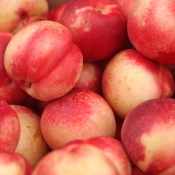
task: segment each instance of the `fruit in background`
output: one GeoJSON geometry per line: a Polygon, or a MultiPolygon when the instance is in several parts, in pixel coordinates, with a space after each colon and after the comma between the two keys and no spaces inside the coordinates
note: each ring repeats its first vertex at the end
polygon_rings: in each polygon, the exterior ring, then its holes
{"type": "Polygon", "coordinates": [[[48,16],[48,4],[46,0],[10,0],[6,1],[0,1],[1,10],[0,13],[0,32],[7,32],[16,33],[23,27],[35,21],[44,20],[46,20],[48,16]]]}
{"type": "Polygon", "coordinates": [[[105,68],[103,75],[102,82],[102,87],[103,95],[106,100],[110,105],[115,112],[116,116],[120,117],[124,119],[129,112],[135,107],[142,102],[151,99],[167,97],[171,97],[174,92],[174,81],[171,72],[164,66],[152,60],[146,58],[134,49],[127,49],[121,51],[112,58],[105,68]]]}
{"type": "Polygon", "coordinates": [[[109,105],[104,99],[103,97],[93,91],[86,89],[77,88],[68,93],[64,96],[57,99],[49,103],[45,108],[41,116],[41,131],[47,143],[51,149],[56,149],[61,147],[67,143],[74,140],[80,139],[84,140],[91,137],[100,136],[108,136],[115,137],[116,131],[116,126],[115,117],[113,112],[109,105]]]}
{"type": "MultiPolygon", "coordinates": [[[[166,66],[170,71],[172,74],[174,81],[175,83],[175,66],[166,66]]],[[[173,95],[170,97],[175,98],[175,90],[173,94],[173,95]]]]}
{"type": "Polygon", "coordinates": [[[0,120],[0,150],[14,151],[16,148],[19,140],[20,134],[20,123],[17,115],[15,112],[5,100],[1,97],[0,98],[0,115],[1,113],[0,120]]]}
{"type": "Polygon", "coordinates": [[[127,26],[128,34],[130,41],[135,48],[143,55],[148,58],[152,59],[160,63],[167,65],[175,65],[175,32],[174,27],[175,29],[175,23],[174,19],[175,13],[174,9],[172,8],[173,4],[172,0],[166,0],[168,1],[160,0],[136,0],[133,5],[128,17],[128,21],[127,26]]]}
{"type": "Polygon", "coordinates": [[[132,7],[132,6],[136,0],[116,0],[124,17],[127,19],[129,14],[132,7]]]}
{"type": "Polygon", "coordinates": [[[132,166],[132,175],[144,175],[146,174],[142,172],[139,168],[134,166],[133,168],[132,166]]]}
{"type": "Polygon", "coordinates": [[[49,10],[48,16],[48,20],[54,21],[58,22],[64,10],[67,5],[67,3],[65,3],[56,8],[52,9],[49,10]]]}
{"type": "Polygon", "coordinates": [[[5,68],[4,67],[4,56],[6,48],[9,42],[12,38],[14,35],[11,33],[2,32],[1,34],[0,32],[0,81],[0,96],[4,98],[9,104],[18,104],[25,100],[27,97],[27,93],[25,92],[20,88],[11,80],[6,72],[5,68]]]}
{"type": "MultiPolygon", "coordinates": [[[[37,100],[35,99],[29,95],[27,97],[22,103],[18,104],[17,105],[21,105],[27,107],[33,110],[33,111],[38,112],[36,111],[37,108],[36,107],[37,100]]],[[[12,104],[13,105],[13,104],[12,104]]],[[[16,105],[16,104],[15,105],[16,105]]]]}
{"type": "Polygon", "coordinates": [[[166,66],[170,71],[172,74],[175,82],[175,66],[171,65],[173,66],[166,66]]]}
{"type": "Polygon", "coordinates": [[[35,110],[37,114],[41,116],[43,111],[47,105],[50,101],[44,101],[36,100],[35,106],[35,110]]]}
{"type": "Polygon", "coordinates": [[[21,88],[31,96],[36,99],[44,101],[49,101],[60,97],[64,95],[70,91],[74,86],[78,80],[82,70],[83,64],[83,59],[82,54],[79,48],[73,43],[72,34],[66,27],[61,24],[51,21],[48,20],[44,21],[38,21],[26,26],[22,29],[12,38],[7,47],[4,58],[4,63],[7,73],[12,80],[21,88]]]}
{"type": "Polygon", "coordinates": [[[93,137],[83,141],[84,140],[78,140],[71,142],[70,142],[63,147],[67,147],[66,146],[70,147],[71,144],[78,144],[76,145],[83,144],[89,144],[94,146],[102,150],[108,157],[113,163],[118,171],[119,175],[131,175],[131,169],[132,171],[131,163],[120,141],[111,137],[103,136],[96,136],[98,137],[93,137]]]}
{"type": "Polygon", "coordinates": [[[78,145],[73,143],[68,146],[64,147],[60,149],[53,150],[49,153],[38,163],[33,172],[32,175],[48,175],[52,174],[57,175],[65,175],[63,174],[70,175],[99,175],[103,174],[108,175],[120,175],[111,160],[106,156],[104,152],[96,147],[89,144],[82,144],[78,145]]]}
{"type": "Polygon", "coordinates": [[[101,61],[110,58],[123,48],[127,39],[126,21],[121,13],[120,9],[116,1],[117,0],[95,0],[97,1],[92,0],[88,0],[84,1],[80,0],[70,0],[67,5],[65,9],[58,22],[69,28],[69,29],[73,35],[74,42],[79,47],[83,54],[84,61],[87,62],[101,61]]]}
{"type": "Polygon", "coordinates": [[[84,62],[83,65],[82,71],[77,83],[76,84],[74,87],[75,88],[86,88],[91,90],[97,93],[102,94],[101,86],[101,82],[104,68],[103,67],[101,64],[101,62],[97,63],[99,62],[84,62]]]}
{"type": "Polygon", "coordinates": [[[15,151],[16,152],[24,156],[33,168],[34,167],[35,167],[38,162],[44,155],[50,151],[50,149],[46,143],[44,139],[40,130],[40,116],[37,115],[34,111],[27,107],[18,105],[11,105],[11,106],[18,116],[20,123],[21,130],[20,135],[19,141],[15,151]]]}
{"type": "Polygon", "coordinates": [[[69,2],[69,0],[47,0],[49,7],[49,9],[54,9],[60,6],[65,3],[69,2]]]}
{"type": "Polygon", "coordinates": [[[31,175],[33,169],[32,168],[26,159],[21,155],[15,152],[8,151],[2,150],[0,150],[0,171],[1,175],[31,175]]]}
{"type": "Polygon", "coordinates": [[[169,98],[160,98],[158,99],[154,99],[146,101],[140,104],[131,111],[126,117],[124,121],[121,133],[122,143],[127,153],[134,165],[135,165],[139,168],[146,174],[166,175],[170,175],[175,174],[175,156],[174,158],[175,150],[175,137],[174,139],[175,131],[175,99],[169,98]]]}
{"type": "Polygon", "coordinates": [[[116,126],[117,124],[116,128],[117,126],[116,134],[115,138],[120,141],[121,141],[121,131],[123,123],[124,120],[121,118],[116,116],[116,126]]]}

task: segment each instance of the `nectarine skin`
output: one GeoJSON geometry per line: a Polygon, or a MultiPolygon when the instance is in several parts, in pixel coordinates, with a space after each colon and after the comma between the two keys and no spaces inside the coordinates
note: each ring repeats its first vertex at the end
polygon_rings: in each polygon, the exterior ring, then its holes
{"type": "Polygon", "coordinates": [[[49,10],[48,4],[46,0],[36,0],[38,1],[32,0],[10,0],[6,1],[1,1],[0,4],[1,8],[0,15],[0,32],[5,32],[16,33],[22,28],[27,25],[32,23],[33,22],[42,20],[46,20],[48,16],[48,8],[49,10]]]}
{"type": "Polygon", "coordinates": [[[16,113],[18,116],[20,123],[21,129],[19,141],[15,151],[25,157],[32,167],[35,167],[39,160],[46,154],[50,151],[50,149],[46,143],[42,135],[40,128],[40,116],[36,114],[33,110],[25,106],[19,105],[10,105],[16,113]]]}
{"type": "Polygon", "coordinates": [[[11,80],[6,71],[4,67],[4,56],[6,48],[8,44],[14,35],[14,34],[7,32],[1,32],[0,35],[0,81],[0,96],[4,98],[9,104],[19,104],[23,102],[27,97],[28,96],[26,92],[25,92],[20,88],[11,80]]]}
{"type": "Polygon", "coordinates": [[[102,79],[102,90],[104,98],[108,101],[117,116],[124,119],[128,113],[135,107],[142,102],[151,99],[166,97],[171,97],[174,92],[174,81],[173,77],[171,73],[165,66],[147,58],[140,54],[137,50],[133,49],[125,49],[118,53],[110,60],[105,68],[102,79]]]}
{"type": "Polygon", "coordinates": [[[101,62],[84,62],[83,65],[82,71],[80,76],[75,86],[73,87],[76,88],[86,88],[91,90],[101,95],[102,95],[102,91],[101,86],[102,77],[104,69],[101,62]]]}
{"type": "Polygon", "coordinates": [[[12,175],[10,174],[17,175],[31,175],[33,169],[30,165],[28,161],[21,155],[13,151],[10,151],[0,150],[0,173],[3,175],[12,175]]]}
{"type": "Polygon", "coordinates": [[[69,29],[73,35],[74,42],[81,50],[83,54],[84,61],[91,62],[104,60],[110,58],[116,54],[120,50],[124,47],[127,37],[126,25],[126,21],[122,14],[116,1],[117,0],[95,0],[97,1],[92,0],[88,0],[84,1],[80,0],[72,0],[68,2],[68,3],[65,9],[58,22],[69,28],[69,29]]]}
{"type": "Polygon", "coordinates": [[[171,0],[136,0],[133,5],[128,17],[127,29],[129,38],[132,44],[141,54],[150,59],[152,59],[160,63],[167,65],[175,65],[175,29],[174,31],[175,25],[174,17],[175,15],[175,11],[173,7],[175,2],[171,0]]]}
{"type": "Polygon", "coordinates": [[[127,20],[129,14],[132,7],[132,6],[136,0],[116,0],[118,4],[123,15],[126,19],[127,20]]]}
{"type": "Polygon", "coordinates": [[[121,135],[123,145],[126,151],[132,162],[146,174],[151,175],[157,175],[161,174],[166,175],[170,175],[175,174],[175,156],[174,158],[175,150],[175,141],[174,137],[175,133],[175,99],[169,98],[162,98],[158,99],[154,99],[146,101],[142,103],[132,110],[126,117],[123,124],[121,135]]]}
{"type": "Polygon", "coordinates": [[[67,5],[67,3],[63,3],[63,4],[59,6],[56,8],[50,9],[48,13],[48,18],[47,19],[49,20],[58,22],[64,10],[67,5]]]}
{"type": "Polygon", "coordinates": [[[115,137],[116,131],[116,125],[115,116],[111,108],[104,98],[98,94],[93,91],[87,89],[77,88],[71,91],[64,96],[50,102],[45,108],[41,116],[41,130],[44,137],[48,145],[53,149],[59,148],[64,145],[70,141],[77,139],[87,139],[94,136],[99,136],[99,135],[115,137]]]}
{"type": "Polygon", "coordinates": [[[77,140],[70,142],[64,146],[64,148],[68,147],[72,144],[76,145],[83,144],[89,144],[94,146],[102,150],[113,163],[118,171],[119,173],[119,175],[131,175],[132,169],[130,160],[127,155],[123,147],[121,142],[114,138],[106,136],[98,136],[96,137],[92,137],[86,140],[77,140]]]}
{"type": "Polygon", "coordinates": [[[103,175],[101,174],[108,175],[120,175],[110,159],[104,154],[104,152],[96,147],[89,144],[83,144],[79,145],[72,143],[67,146],[60,149],[58,149],[54,150],[49,153],[38,163],[33,172],[32,175],[83,175],[103,175]]]}
{"type": "Polygon", "coordinates": [[[64,95],[72,89],[78,80],[82,69],[83,63],[83,58],[82,54],[80,50],[73,42],[72,34],[66,27],[61,24],[51,21],[47,20],[45,21],[38,21],[27,26],[20,30],[10,41],[5,52],[4,61],[5,68],[10,78],[21,88],[25,91],[31,96],[36,99],[44,101],[49,101],[60,97],[64,95]]]}
{"type": "Polygon", "coordinates": [[[1,113],[0,120],[0,150],[13,151],[16,149],[20,136],[20,123],[18,117],[16,113],[5,100],[1,97],[0,98],[0,115],[1,113]]]}

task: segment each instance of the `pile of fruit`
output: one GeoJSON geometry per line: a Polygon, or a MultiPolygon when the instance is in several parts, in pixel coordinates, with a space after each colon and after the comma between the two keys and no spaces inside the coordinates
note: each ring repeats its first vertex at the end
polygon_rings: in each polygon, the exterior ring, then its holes
{"type": "Polygon", "coordinates": [[[1,78],[0,85],[0,174],[5,175],[116,175],[175,175],[175,158],[174,154],[175,146],[175,101],[174,97],[175,63],[175,13],[173,0],[71,0],[53,8],[49,8],[49,0],[12,0],[14,1],[0,1],[0,74],[1,78]]]}

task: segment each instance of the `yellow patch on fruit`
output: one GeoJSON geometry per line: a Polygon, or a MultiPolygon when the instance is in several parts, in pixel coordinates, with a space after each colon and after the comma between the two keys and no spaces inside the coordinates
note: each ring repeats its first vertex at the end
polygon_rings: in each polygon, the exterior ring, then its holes
{"type": "Polygon", "coordinates": [[[161,175],[174,174],[175,170],[175,166],[171,168],[170,167],[167,171],[163,171],[165,172],[158,174],[161,175]]]}
{"type": "MultiPolygon", "coordinates": [[[[172,34],[170,31],[174,32],[174,25],[175,27],[174,18],[174,13],[172,13],[172,11],[168,9],[168,5],[167,5],[165,5],[164,1],[160,1],[159,4],[160,5],[156,8],[154,8],[154,13],[155,17],[154,21],[156,22],[157,27],[159,31],[160,32],[164,32],[160,34],[166,35],[169,39],[170,39],[174,40],[175,36],[173,35],[172,34]],[[171,37],[168,37],[169,36],[171,35],[171,37]],[[160,17],[161,15],[161,19],[160,17]]],[[[166,45],[168,43],[165,43],[165,47],[166,45]]],[[[170,7],[172,5],[170,4],[169,4],[170,7]]],[[[164,37],[162,35],[160,36],[164,37]]]]}
{"type": "Polygon", "coordinates": [[[85,6],[87,7],[81,8],[76,9],[75,13],[78,15],[79,13],[86,12],[88,10],[93,10],[93,7],[89,6],[85,6]]]}
{"type": "MultiPolygon", "coordinates": [[[[145,150],[145,158],[144,160],[139,162],[138,165],[142,170],[147,170],[148,167],[151,162],[154,162],[154,157],[160,157],[161,161],[165,156],[167,159],[167,161],[171,160],[173,155],[175,155],[175,139],[173,139],[175,134],[175,129],[174,124],[172,125],[165,123],[160,123],[164,121],[162,121],[156,125],[151,126],[152,128],[150,131],[150,132],[143,134],[141,138],[140,139],[141,144],[144,146],[145,150]]],[[[161,169],[161,164],[159,168],[158,166],[157,169],[161,169]]],[[[160,116],[156,116],[154,117],[158,117],[160,116]]],[[[163,175],[162,173],[161,175],[163,175]]]]}
{"type": "Polygon", "coordinates": [[[23,175],[25,170],[24,171],[24,166],[26,166],[21,164],[19,165],[14,162],[12,164],[12,162],[9,164],[4,164],[2,163],[0,167],[0,174],[5,175],[10,175],[14,173],[14,174],[18,173],[18,175],[23,175]]]}
{"type": "Polygon", "coordinates": [[[147,20],[144,18],[148,16],[144,14],[147,14],[150,8],[152,0],[143,0],[141,1],[137,1],[133,6],[133,10],[132,8],[133,12],[133,16],[135,16],[140,25],[143,26],[145,25],[147,20]]]}

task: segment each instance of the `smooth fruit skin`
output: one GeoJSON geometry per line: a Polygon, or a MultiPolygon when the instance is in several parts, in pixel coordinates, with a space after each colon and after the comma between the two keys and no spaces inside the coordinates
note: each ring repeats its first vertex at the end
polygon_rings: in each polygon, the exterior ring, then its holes
{"type": "Polygon", "coordinates": [[[14,35],[14,34],[7,32],[0,32],[0,81],[0,96],[4,98],[9,104],[19,104],[24,101],[27,97],[27,93],[25,92],[20,88],[11,80],[6,71],[4,67],[4,56],[6,48],[8,44],[14,35]]]}
{"type": "Polygon", "coordinates": [[[67,5],[67,3],[63,3],[63,4],[55,8],[49,10],[48,14],[48,18],[47,19],[49,20],[58,22],[61,16],[64,11],[64,10],[67,5]]]}
{"type": "Polygon", "coordinates": [[[9,0],[7,1],[1,1],[0,4],[1,8],[0,15],[0,32],[5,32],[16,33],[22,28],[27,25],[32,23],[33,22],[41,20],[45,20],[47,19],[48,11],[48,2],[45,0],[36,0],[38,1],[32,0],[9,0]]]}
{"type": "Polygon", "coordinates": [[[20,105],[10,105],[16,113],[18,116],[20,123],[21,129],[19,141],[15,151],[16,152],[24,156],[28,162],[29,162],[32,167],[35,167],[39,160],[50,151],[50,149],[46,143],[42,135],[40,128],[40,116],[35,113],[34,111],[27,107],[20,105]]]}
{"type": "Polygon", "coordinates": [[[104,67],[101,62],[84,62],[83,65],[82,71],[80,76],[75,86],[73,87],[76,88],[86,88],[91,90],[101,95],[102,95],[102,91],[101,86],[102,77],[104,69],[104,67]]]}
{"type": "Polygon", "coordinates": [[[89,144],[94,146],[102,150],[113,163],[118,171],[119,173],[119,175],[131,175],[132,169],[130,160],[127,155],[125,151],[121,142],[114,138],[106,136],[99,136],[95,137],[92,137],[86,140],[77,140],[70,142],[63,147],[68,147],[72,144],[78,144],[76,145],[83,144],[89,144]]]}
{"type": "Polygon", "coordinates": [[[83,59],[82,54],[79,48],[73,43],[72,34],[66,27],[61,24],[51,21],[47,20],[45,21],[38,21],[27,26],[22,29],[12,38],[7,47],[4,58],[4,65],[7,72],[11,79],[21,88],[25,91],[31,96],[36,99],[44,101],[49,101],[60,97],[64,95],[72,89],[76,83],[80,75],[82,69],[83,63],[83,59]]]}
{"type": "Polygon", "coordinates": [[[151,99],[166,97],[171,97],[174,92],[174,80],[172,75],[168,68],[160,64],[147,58],[140,54],[137,50],[133,49],[125,49],[120,52],[113,57],[110,61],[105,68],[102,79],[102,90],[104,98],[106,99],[114,111],[117,116],[124,119],[129,112],[135,107],[142,102],[151,99]]]}
{"type": "Polygon", "coordinates": [[[110,58],[116,54],[120,50],[124,47],[126,40],[127,36],[126,25],[126,21],[121,13],[118,5],[116,0],[95,0],[97,1],[92,0],[88,0],[84,1],[80,0],[70,0],[67,5],[65,9],[58,22],[66,26],[70,30],[73,35],[74,43],[79,47],[83,54],[84,61],[89,62],[99,61],[104,60],[110,58]]]}
{"type": "Polygon", "coordinates": [[[123,15],[126,19],[126,21],[131,10],[133,5],[136,0],[116,0],[118,4],[123,15]]]}
{"type": "Polygon", "coordinates": [[[49,153],[38,163],[33,172],[32,175],[63,175],[103,175],[101,174],[108,175],[119,175],[118,171],[117,170],[110,159],[104,154],[102,150],[101,150],[96,147],[89,144],[83,144],[79,145],[75,144],[72,143],[71,145],[54,150],[49,153]]]}
{"type": "Polygon", "coordinates": [[[130,41],[135,48],[143,55],[148,58],[156,61],[166,65],[175,65],[175,33],[174,29],[175,27],[175,23],[174,19],[175,11],[173,7],[175,2],[171,0],[163,1],[165,0],[136,0],[133,5],[128,18],[127,28],[128,34],[130,41]]]}
{"type": "Polygon", "coordinates": [[[28,161],[21,155],[13,151],[10,151],[0,150],[0,173],[3,175],[31,175],[33,169],[30,165],[28,161]]]}
{"type": "Polygon", "coordinates": [[[108,136],[115,137],[116,129],[116,123],[114,114],[111,108],[104,98],[98,94],[90,90],[78,88],[73,90],[64,96],[50,102],[45,108],[41,116],[41,131],[47,143],[52,149],[56,149],[61,147],[67,143],[73,140],[80,139],[87,139],[91,137],[103,135],[104,136],[108,136]]]}
{"type": "Polygon", "coordinates": [[[175,141],[174,137],[175,131],[175,99],[169,98],[161,98],[159,99],[154,99],[146,101],[142,103],[132,110],[127,116],[124,121],[121,134],[122,143],[128,155],[133,163],[139,168],[147,175],[171,175],[175,174],[175,156],[174,158],[175,150],[175,141]]]}
{"type": "Polygon", "coordinates": [[[130,160],[127,155],[125,151],[121,142],[114,138],[106,136],[100,136],[96,137],[93,137],[86,140],[85,142],[92,145],[97,147],[101,149],[111,160],[114,164],[120,175],[131,175],[131,164],[130,160]]]}
{"type": "Polygon", "coordinates": [[[20,124],[19,119],[16,113],[5,100],[1,97],[0,98],[0,150],[13,151],[16,149],[19,140],[20,134],[20,124]]]}

